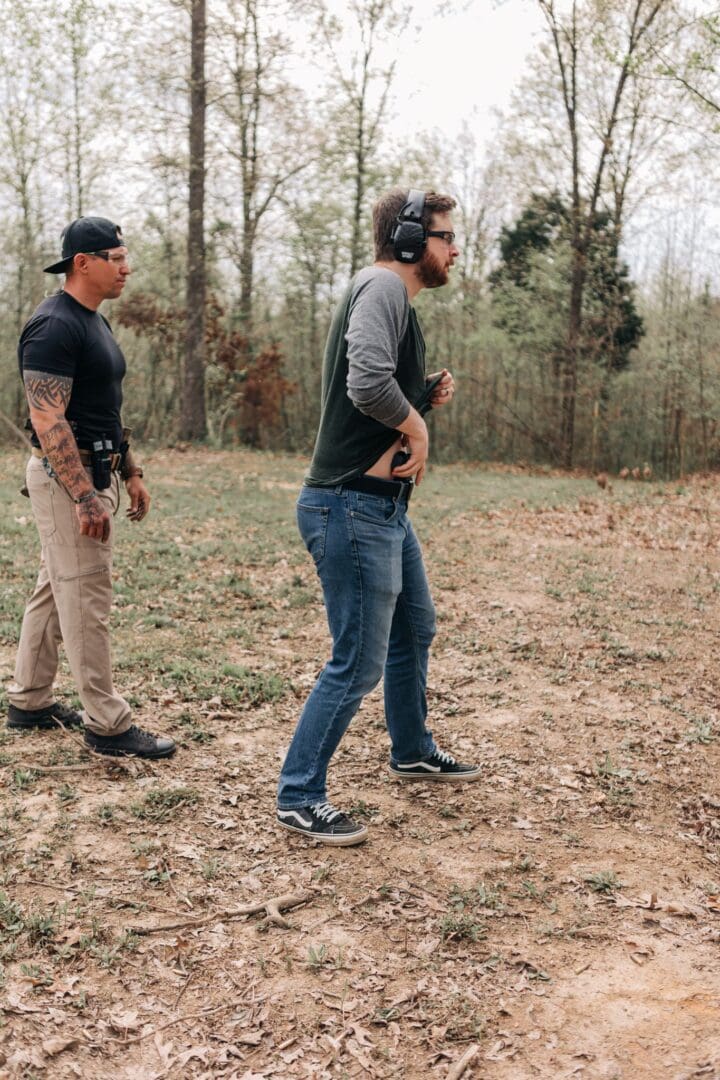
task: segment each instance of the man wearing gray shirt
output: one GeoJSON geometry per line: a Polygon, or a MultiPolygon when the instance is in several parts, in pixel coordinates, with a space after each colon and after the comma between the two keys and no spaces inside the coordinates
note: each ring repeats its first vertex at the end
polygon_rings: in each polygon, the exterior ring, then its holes
{"type": "Polygon", "coordinates": [[[376,262],[355,275],[338,306],[329,333],[323,367],[320,423],[312,461],[297,504],[298,526],[320,578],[334,648],[303,709],[279,778],[277,818],[281,826],[327,844],[346,846],[364,842],[368,830],[328,802],[325,780],[330,759],[363,699],[384,676],[384,706],[391,743],[390,772],[397,779],[460,782],[479,778],[477,765],[463,765],[437,747],[427,726],[426,680],[429,648],[435,632],[435,616],[419,545],[407,513],[409,497],[422,480],[428,457],[428,431],[422,414],[453,399],[454,381],[447,369],[430,376],[425,375],[425,343],[411,302],[421,289],[445,286],[458,251],[450,217],[455,200],[432,192],[396,189],[383,196],[372,210],[376,262]]]}

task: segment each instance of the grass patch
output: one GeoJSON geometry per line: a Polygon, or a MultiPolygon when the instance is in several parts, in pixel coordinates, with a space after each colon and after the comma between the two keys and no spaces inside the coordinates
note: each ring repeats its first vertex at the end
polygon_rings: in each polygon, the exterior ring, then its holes
{"type": "Polygon", "coordinates": [[[188,787],[179,787],[167,789],[158,788],[147,793],[141,801],[132,802],[130,809],[133,815],[138,818],[157,822],[166,820],[176,814],[182,809],[196,805],[200,800],[200,794],[195,789],[188,787]]]}
{"type": "Polygon", "coordinates": [[[602,894],[610,894],[624,887],[624,883],[619,880],[615,872],[611,870],[604,870],[585,876],[584,881],[589,887],[591,891],[602,894]]]}

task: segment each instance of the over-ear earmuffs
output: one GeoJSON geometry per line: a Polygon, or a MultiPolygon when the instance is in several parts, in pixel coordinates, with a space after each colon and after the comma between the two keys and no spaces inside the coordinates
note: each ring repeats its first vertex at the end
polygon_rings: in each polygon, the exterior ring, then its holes
{"type": "Polygon", "coordinates": [[[426,195],[422,191],[411,189],[408,194],[408,199],[400,211],[396,220],[396,224],[391,235],[391,240],[393,244],[395,260],[404,263],[415,263],[420,260],[426,247],[427,237],[426,231],[422,223],[422,217],[426,195]]]}

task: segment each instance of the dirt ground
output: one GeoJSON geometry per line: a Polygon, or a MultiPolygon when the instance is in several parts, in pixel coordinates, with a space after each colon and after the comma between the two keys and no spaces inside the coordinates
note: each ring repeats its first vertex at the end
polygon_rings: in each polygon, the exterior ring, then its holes
{"type": "MultiPolygon", "coordinates": [[[[276,774],[302,702],[327,654],[327,631],[314,569],[294,534],[293,505],[303,462],[268,455],[159,452],[149,459],[160,497],[146,533],[119,526],[118,603],[113,622],[118,687],[135,704],[138,723],[177,736],[181,750],[167,763],[116,765],[91,760],[70,734],[2,735],[0,1078],[300,1080],[463,1078],[468,1080],[720,1078],[720,816],[717,640],[720,579],[720,480],[708,477],[667,485],[615,481],[612,493],[585,479],[496,470],[436,468],[413,502],[440,619],[429,681],[430,725],[439,744],[462,759],[482,762],[484,778],[467,786],[399,784],[389,776],[381,694],[369,696],[335,757],[330,780],[332,801],[366,821],[371,839],[361,847],[330,850],[275,829],[273,815],[276,774]]],[[[0,545],[5,598],[0,677],[10,678],[17,622],[38,558],[31,520],[7,482],[0,545]]],[[[74,687],[65,669],[57,693],[70,700],[74,687]]]]}

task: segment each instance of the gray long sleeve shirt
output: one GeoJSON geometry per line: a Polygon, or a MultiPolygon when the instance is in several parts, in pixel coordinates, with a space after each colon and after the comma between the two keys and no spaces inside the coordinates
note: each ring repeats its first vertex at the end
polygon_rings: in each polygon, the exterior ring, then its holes
{"type": "Polygon", "coordinates": [[[334,314],[329,333],[323,362],[321,416],[315,447],[306,482],[309,486],[335,486],[365,472],[392,446],[398,435],[396,428],[408,417],[411,405],[420,406],[425,390],[425,345],[415,313],[409,303],[404,284],[398,275],[384,268],[370,267],[360,271],[349,285],[334,314]]]}
{"type": "Polygon", "coordinates": [[[394,429],[407,418],[411,406],[397,382],[398,347],[407,330],[410,306],[405,286],[401,278],[391,270],[373,266],[361,270],[355,277],[352,286],[346,335],[348,367],[347,390],[351,401],[361,412],[394,429]]]}

